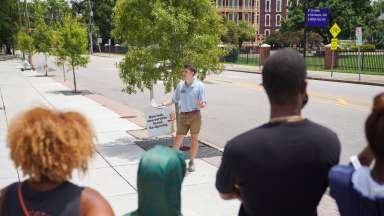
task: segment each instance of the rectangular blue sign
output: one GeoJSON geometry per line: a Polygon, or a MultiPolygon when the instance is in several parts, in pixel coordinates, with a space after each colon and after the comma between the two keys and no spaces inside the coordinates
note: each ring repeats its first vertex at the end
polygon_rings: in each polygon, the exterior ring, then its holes
{"type": "Polygon", "coordinates": [[[305,16],[306,24],[305,22],[306,27],[320,27],[325,28],[328,26],[329,20],[329,9],[327,8],[322,8],[318,9],[314,8],[310,8],[305,10],[305,16]]]}

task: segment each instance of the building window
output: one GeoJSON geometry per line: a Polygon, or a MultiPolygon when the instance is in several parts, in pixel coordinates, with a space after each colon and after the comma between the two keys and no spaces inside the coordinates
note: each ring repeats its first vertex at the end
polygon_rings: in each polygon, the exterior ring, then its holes
{"type": "Polygon", "coordinates": [[[276,0],[276,12],[281,12],[282,10],[282,0],[276,0]]]}
{"type": "Polygon", "coordinates": [[[265,0],[265,10],[266,12],[270,12],[271,10],[271,0],[265,0]]]}
{"type": "Polygon", "coordinates": [[[270,16],[271,15],[267,14],[265,16],[265,26],[270,26],[270,16]]]}
{"type": "Polygon", "coordinates": [[[269,37],[270,35],[270,29],[265,29],[264,33],[265,35],[265,37],[269,37]]]}
{"type": "Polygon", "coordinates": [[[229,13],[228,16],[228,20],[233,20],[233,13],[229,13]]]}
{"type": "Polygon", "coordinates": [[[244,8],[252,8],[252,0],[244,0],[244,8]]]}
{"type": "Polygon", "coordinates": [[[276,16],[276,26],[281,26],[281,16],[282,15],[278,14],[276,16]]]}

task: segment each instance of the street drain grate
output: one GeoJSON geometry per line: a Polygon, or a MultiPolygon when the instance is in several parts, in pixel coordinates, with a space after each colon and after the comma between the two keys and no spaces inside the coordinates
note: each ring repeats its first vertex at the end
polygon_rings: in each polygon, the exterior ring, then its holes
{"type": "MultiPolygon", "coordinates": [[[[156,146],[157,145],[169,146],[174,143],[173,142],[173,138],[158,138],[160,139],[152,140],[143,140],[135,141],[135,143],[146,151],[156,146]]],[[[197,155],[197,158],[206,158],[213,157],[222,156],[222,152],[212,147],[199,143],[199,151],[197,155]]],[[[191,143],[190,138],[185,138],[184,141],[184,146],[186,146],[190,147],[191,143]]],[[[185,154],[186,154],[188,158],[190,155],[189,151],[186,151],[185,154]]]]}

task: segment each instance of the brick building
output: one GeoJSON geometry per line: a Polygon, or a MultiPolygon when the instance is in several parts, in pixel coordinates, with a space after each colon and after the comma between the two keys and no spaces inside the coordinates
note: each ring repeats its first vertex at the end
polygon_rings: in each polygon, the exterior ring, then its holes
{"type": "Polygon", "coordinates": [[[257,34],[257,40],[262,40],[270,35],[272,31],[280,29],[282,21],[287,15],[287,10],[288,0],[216,0],[216,5],[220,14],[228,19],[237,22],[245,20],[251,24],[256,30],[257,34]]]}

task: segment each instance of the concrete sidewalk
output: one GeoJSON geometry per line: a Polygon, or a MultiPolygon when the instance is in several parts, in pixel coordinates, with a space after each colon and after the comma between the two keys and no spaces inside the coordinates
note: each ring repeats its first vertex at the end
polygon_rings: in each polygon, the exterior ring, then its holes
{"type": "MultiPolygon", "coordinates": [[[[368,75],[362,74],[359,81],[359,75],[354,73],[344,73],[334,72],[331,78],[331,72],[317,71],[308,71],[308,78],[311,79],[317,80],[337,82],[341,82],[357,84],[361,84],[379,86],[384,86],[384,71],[383,76],[375,75],[368,75]]],[[[225,64],[225,70],[242,72],[251,73],[261,73],[261,67],[257,66],[253,66],[233,64],[225,64]]]]}
{"type": "MultiPolygon", "coordinates": [[[[137,208],[137,197],[136,178],[139,159],[146,152],[134,143],[135,138],[126,133],[143,129],[139,126],[123,118],[118,110],[112,110],[97,102],[97,98],[87,95],[72,95],[69,88],[51,78],[42,76],[42,73],[31,71],[21,72],[18,68],[20,63],[14,60],[0,62],[0,108],[4,106],[4,109],[0,109],[0,188],[22,178],[22,174],[15,169],[9,157],[9,151],[6,147],[6,135],[7,125],[14,116],[21,112],[37,106],[43,106],[55,109],[77,111],[86,115],[93,125],[97,135],[97,154],[91,162],[89,173],[84,176],[74,173],[73,182],[95,188],[111,203],[116,215],[121,215],[137,208]]],[[[232,216],[237,215],[240,202],[236,201],[224,201],[220,199],[214,185],[217,168],[202,160],[198,159],[196,163],[197,171],[193,173],[189,173],[184,180],[182,194],[182,211],[185,216],[232,216]]],[[[334,216],[338,215],[337,209],[334,202],[329,196],[325,195],[319,207],[319,216],[334,216]]],[[[125,113],[128,117],[131,113],[125,113]]]]}
{"type": "MultiPolygon", "coordinates": [[[[91,121],[96,132],[97,140],[97,154],[91,162],[89,173],[84,176],[74,173],[73,182],[96,188],[111,204],[117,216],[137,209],[137,201],[136,178],[139,159],[146,152],[134,143],[135,139],[126,132],[142,128],[123,118],[114,112],[84,96],[70,94],[70,89],[48,77],[44,77],[39,73],[32,71],[20,72],[17,61],[13,60],[0,62],[0,92],[2,96],[0,106],[5,108],[0,109],[0,188],[22,178],[22,174],[17,172],[9,156],[9,151],[6,147],[6,135],[7,125],[12,118],[19,113],[37,106],[43,106],[55,109],[77,111],[84,114],[91,121]]],[[[201,160],[196,160],[197,171],[187,175],[183,183],[182,200],[182,208],[185,216],[201,216],[208,215],[227,216],[236,215],[239,207],[239,201],[222,201],[216,191],[214,185],[215,177],[217,168],[201,160]]]]}

